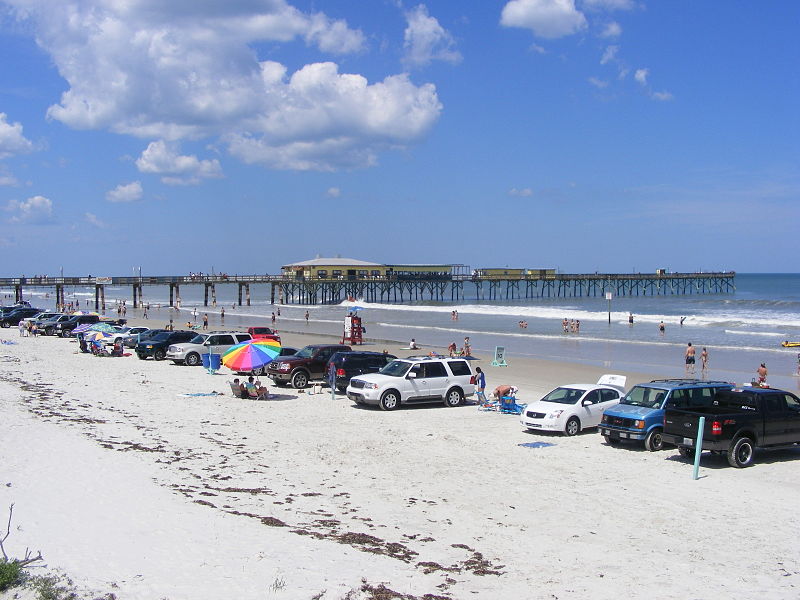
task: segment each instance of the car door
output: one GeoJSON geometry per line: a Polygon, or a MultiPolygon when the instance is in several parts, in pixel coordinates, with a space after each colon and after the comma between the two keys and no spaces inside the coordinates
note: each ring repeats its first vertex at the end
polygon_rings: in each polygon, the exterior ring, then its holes
{"type": "Polygon", "coordinates": [[[579,402],[578,409],[582,427],[594,427],[598,425],[602,417],[600,390],[596,389],[586,393],[579,402]]]}
{"type": "Polygon", "coordinates": [[[407,389],[407,393],[406,402],[416,402],[423,401],[428,398],[429,392],[428,383],[425,377],[424,365],[417,363],[412,366],[406,375],[407,389]]]}
{"type": "Polygon", "coordinates": [[[615,406],[619,403],[620,398],[620,394],[617,390],[609,389],[601,389],[595,391],[599,392],[599,402],[593,405],[592,415],[593,419],[591,425],[584,425],[587,426],[597,426],[602,420],[602,416],[606,410],[615,406]]]}
{"type": "Polygon", "coordinates": [[[423,363],[426,381],[428,386],[428,397],[434,399],[439,399],[443,398],[450,384],[450,377],[443,363],[438,362],[423,363]]]}
{"type": "Polygon", "coordinates": [[[786,423],[784,443],[791,443],[800,442],[800,399],[788,393],[783,395],[786,405],[786,412],[785,421],[786,423]]]}
{"type": "Polygon", "coordinates": [[[760,440],[760,444],[765,446],[769,445],[782,444],[788,438],[787,411],[786,401],[783,394],[779,393],[764,394],[762,399],[764,430],[763,438],[760,440]]]}
{"type": "Polygon", "coordinates": [[[314,355],[313,360],[309,362],[308,366],[310,373],[310,379],[319,379],[324,377],[324,370],[328,361],[334,352],[339,351],[339,348],[320,348],[314,355]]]}
{"type": "Polygon", "coordinates": [[[208,341],[210,349],[212,354],[222,354],[236,343],[233,335],[229,334],[218,334],[209,336],[208,341]]]}

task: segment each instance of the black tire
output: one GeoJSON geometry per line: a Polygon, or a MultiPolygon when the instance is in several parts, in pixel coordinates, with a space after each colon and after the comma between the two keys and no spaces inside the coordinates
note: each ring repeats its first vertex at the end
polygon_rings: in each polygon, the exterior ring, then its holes
{"type": "Polygon", "coordinates": [[[579,419],[576,417],[572,417],[567,421],[564,432],[568,436],[575,436],[580,432],[581,428],[579,419]]]}
{"type": "Polygon", "coordinates": [[[614,445],[618,445],[621,441],[617,438],[612,437],[608,435],[603,435],[604,439],[606,443],[613,446],[614,445]]]}
{"type": "Polygon", "coordinates": [[[653,452],[662,450],[664,445],[662,434],[662,430],[658,428],[655,428],[648,433],[644,441],[644,445],[647,450],[653,452]]]}
{"type": "Polygon", "coordinates": [[[143,354],[137,353],[137,357],[141,360],[146,360],[147,356],[143,354]]]}
{"type": "Polygon", "coordinates": [[[445,406],[450,407],[455,407],[461,405],[464,401],[464,397],[463,393],[460,388],[454,387],[447,391],[445,396],[444,401],[445,406]]]}
{"type": "Polygon", "coordinates": [[[383,393],[380,399],[380,406],[383,410],[390,411],[397,409],[401,403],[401,398],[399,393],[395,390],[388,390],[383,393]]]}
{"type": "Polygon", "coordinates": [[[266,367],[260,367],[252,370],[251,374],[254,376],[261,376],[265,374],[266,372],[266,367]]]}
{"type": "Polygon", "coordinates": [[[347,386],[336,386],[336,390],[341,393],[346,393],[347,386]]]}
{"type": "Polygon", "coordinates": [[[680,446],[678,449],[680,456],[684,458],[690,458],[694,455],[694,451],[693,449],[688,447],[680,446]]]}
{"type": "Polygon", "coordinates": [[[156,349],[153,354],[153,356],[154,360],[159,361],[164,360],[165,356],[165,351],[162,349],[156,349]]]}
{"type": "Polygon", "coordinates": [[[657,428],[655,429],[651,429],[646,438],[644,438],[644,447],[651,452],[657,452],[664,449],[664,439],[662,435],[662,431],[657,428]]]}
{"type": "Polygon", "coordinates": [[[727,452],[727,458],[730,465],[737,468],[742,468],[750,466],[752,464],[754,452],[754,445],[752,439],[745,437],[740,437],[730,446],[727,452]]]}
{"type": "Polygon", "coordinates": [[[185,365],[190,366],[199,366],[202,362],[200,355],[194,352],[193,352],[186,355],[184,362],[185,365]]]}
{"type": "Polygon", "coordinates": [[[44,333],[48,336],[53,336],[55,331],[54,328],[50,327],[49,328],[45,328],[44,333]]]}
{"type": "Polygon", "coordinates": [[[304,371],[301,370],[294,373],[291,379],[291,384],[294,389],[301,389],[306,387],[309,379],[308,374],[304,371]]]}
{"type": "Polygon", "coordinates": [[[277,387],[286,387],[288,384],[288,382],[278,380],[274,380],[274,385],[277,387]]]}
{"type": "Polygon", "coordinates": [[[9,322],[5,321],[3,321],[0,324],[2,327],[3,328],[9,328],[10,325],[9,322]]]}

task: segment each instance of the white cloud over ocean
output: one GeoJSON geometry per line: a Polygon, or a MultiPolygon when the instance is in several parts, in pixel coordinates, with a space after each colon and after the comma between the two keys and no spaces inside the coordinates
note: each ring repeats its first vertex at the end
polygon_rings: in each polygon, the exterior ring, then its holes
{"type": "Polygon", "coordinates": [[[587,21],[583,13],[577,9],[573,0],[510,0],[502,9],[500,23],[505,26],[530,29],[538,37],[546,39],[553,39],[571,35],[587,28],[587,21]]]}
{"type": "Polygon", "coordinates": [[[161,181],[169,185],[192,185],[200,183],[202,179],[222,177],[222,171],[219,161],[215,159],[200,160],[195,155],[180,155],[177,144],[160,141],[151,142],[136,161],[136,165],[140,172],[162,175],[161,181]]]}
{"type": "MultiPolygon", "coordinates": [[[[342,73],[337,63],[321,61],[290,68],[274,60],[261,60],[255,47],[302,41],[314,52],[337,56],[363,52],[368,42],[361,31],[319,12],[304,12],[281,0],[261,2],[163,2],[155,0],[66,0],[56,3],[45,0],[8,0],[18,18],[35,28],[37,42],[50,56],[69,89],[48,110],[49,117],[75,129],[94,129],[171,142],[212,138],[227,144],[230,153],[245,162],[261,164],[269,168],[330,170],[376,164],[378,152],[403,147],[422,137],[436,121],[442,108],[432,84],[413,84],[405,74],[392,75],[371,83],[360,74],[342,73]]],[[[453,57],[446,35],[427,48],[432,57],[453,57]]],[[[191,176],[176,175],[175,184],[193,180],[191,176]]],[[[415,34],[418,49],[425,37],[415,34]]]]}
{"type": "Polygon", "coordinates": [[[404,43],[405,55],[403,61],[407,66],[418,67],[424,66],[435,60],[439,60],[455,64],[461,62],[462,57],[456,48],[456,44],[452,35],[442,27],[437,19],[429,15],[427,7],[421,4],[405,13],[407,26],[404,32],[404,43]]]}
{"type": "Polygon", "coordinates": [[[138,180],[127,184],[121,184],[106,193],[106,200],[113,203],[122,203],[133,202],[141,199],[143,193],[143,189],[141,184],[138,180]]]}
{"type": "Polygon", "coordinates": [[[16,155],[31,152],[34,148],[34,144],[23,135],[23,127],[19,122],[9,123],[7,113],[0,113],[0,159],[4,159],[16,155]]]}
{"type": "Polygon", "coordinates": [[[53,222],[54,218],[52,201],[48,198],[40,195],[36,195],[23,201],[11,200],[5,209],[9,211],[13,214],[9,220],[9,222],[19,224],[48,224],[53,222]]]}

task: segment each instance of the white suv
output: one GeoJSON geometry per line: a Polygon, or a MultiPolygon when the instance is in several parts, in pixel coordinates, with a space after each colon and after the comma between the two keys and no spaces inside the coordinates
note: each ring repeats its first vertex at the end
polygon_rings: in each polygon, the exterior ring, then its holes
{"type": "Polygon", "coordinates": [[[442,402],[447,406],[458,406],[464,402],[464,398],[474,393],[473,386],[470,382],[472,371],[467,360],[459,358],[429,357],[410,357],[405,359],[397,359],[388,364],[377,373],[357,376],[351,379],[347,389],[347,397],[359,404],[375,404],[386,410],[393,410],[404,404],[442,402]]]}
{"type": "Polygon", "coordinates": [[[201,354],[223,354],[234,345],[250,340],[252,336],[248,333],[228,331],[229,332],[202,332],[188,342],[170,345],[166,354],[166,358],[171,360],[176,364],[185,364],[189,366],[196,366],[202,364],[201,354]]]}

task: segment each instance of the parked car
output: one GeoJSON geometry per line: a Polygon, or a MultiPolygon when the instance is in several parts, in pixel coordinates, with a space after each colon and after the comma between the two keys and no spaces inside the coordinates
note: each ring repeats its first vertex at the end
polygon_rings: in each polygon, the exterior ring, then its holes
{"type": "Polygon", "coordinates": [[[252,339],[249,333],[229,331],[216,331],[197,334],[189,341],[170,345],[167,350],[166,358],[171,360],[176,364],[185,364],[189,366],[197,366],[202,364],[201,355],[210,353],[222,355],[233,346],[252,339]]]}
{"type": "Polygon", "coordinates": [[[471,382],[472,372],[468,361],[461,358],[410,357],[392,361],[377,373],[364,375],[352,378],[347,388],[347,397],[359,404],[377,404],[384,410],[393,410],[404,404],[443,402],[445,406],[457,406],[463,403],[465,398],[475,393],[471,382]]]}
{"type": "Polygon", "coordinates": [[[247,332],[251,335],[252,339],[269,339],[274,340],[280,343],[281,339],[279,334],[274,330],[268,327],[259,326],[255,327],[256,326],[247,328],[247,332]]]}
{"type": "Polygon", "coordinates": [[[146,329],[146,331],[141,332],[137,335],[126,338],[122,341],[124,346],[130,348],[135,348],[138,343],[146,340],[150,339],[159,333],[167,331],[166,329],[154,328],[156,329],[146,329]]]}
{"type": "MultiPolygon", "coordinates": [[[[273,360],[278,360],[282,357],[291,356],[297,353],[298,349],[291,347],[281,347],[279,357],[273,360]]],[[[267,372],[267,366],[261,368],[250,371],[237,371],[237,373],[242,374],[258,376],[265,375],[267,372]]]]}
{"type": "Polygon", "coordinates": [[[20,307],[13,310],[0,317],[0,327],[6,328],[19,325],[20,321],[28,317],[30,317],[42,312],[41,309],[35,308],[20,307]]]}
{"type": "Polygon", "coordinates": [[[115,343],[117,339],[121,340],[123,344],[129,339],[137,340],[139,334],[149,330],[149,328],[140,326],[132,327],[125,326],[120,329],[120,331],[114,333],[112,338],[107,342],[111,344],[115,343]]]}
{"type": "Polygon", "coordinates": [[[55,326],[55,335],[58,335],[62,337],[69,337],[72,333],[72,331],[80,325],[97,323],[101,321],[99,315],[71,315],[68,319],[58,322],[55,326]]]}
{"type": "Polygon", "coordinates": [[[722,390],[731,390],[735,385],[722,381],[703,381],[692,379],[662,379],[635,385],[617,405],[604,413],[599,429],[606,442],[613,445],[622,440],[630,440],[643,441],[646,450],[655,451],[663,449],[663,427],[664,411],[667,406],[677,408],[690,406],[710,405],[714,394],[722,390]]]}
{"type": "Polygon", "coordinates": [[[267,365],[267,375],[279,386],[284,386],[290,383],[296,389],[305,388],[311,379],[324,379],[327,362],[334,353],[344,351],[350,351],[352,347],[344,345],[307,345],[292,356],[283,357],[279,360],[274,360],[267,365]]]}
{"type": "Polygon", "coordinates": [[[193,331],[183,330],[165,331],[158,333],[151,338],[139,342],[135,347],[135,351],[139,359],[144,360],[150,356],[157,361],[163,360],[166,356],[167,348],[171,345],[186,342],[196,337],[197,333],[193,331]]]}
{"type": "Polygon", "coordinates": [[[679,409],[667,408],[664,419],[664,441],[677,446],[681,456],[690,457],[695,451],[700,418],[705,417],[701,449],[726,454],[729,465],[740,468],[751,466],[755,449],[774,449],[796,447],[800,442],[800,399],[792,393],[772,388],[751,387],[718,392],[710,405],[679,409]]]}
{"type": "Polygon", "coordinates": [[[32,316],[21,319],[24,321],[29,322],[33,322],[37,325],[37,330],[41,326],[43,322],[55,316],[61,315],[63,313],[52,311],[44,311],[36,314],[32,316]]]}
{"type": "Polygon", "coordinates": [[[339,352],[332,355],[325,368],[326,378],[329,374],[332,364],[335,371],[335,386],[338,391],[345,392],[352,377],[372,373],[376,373],[390,362],[396,359],[396,356],[379,352],[359,351],[339,352]]]}
{"type": "Polygon", "coordinates": [[[36,325],[44,335],[52,336],[57,334],[56,326],[61,323],[70,319],[72,315],[64,314],[60,314],[38,324],[36,325]]]}
{"type": "Polygon", "coordinates": [[[569,436],[575,435],[584,429],[598,426],[605,411],[618,404],[624,394],[625,376],[619,375],[607,374],[600,377],[596,384],[570,384],[557,387],[538,401],[528,404],[522,413],[520,420],[521,424],[531,431],[541,430],[562,432],[569,436]]]}

